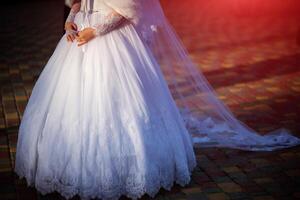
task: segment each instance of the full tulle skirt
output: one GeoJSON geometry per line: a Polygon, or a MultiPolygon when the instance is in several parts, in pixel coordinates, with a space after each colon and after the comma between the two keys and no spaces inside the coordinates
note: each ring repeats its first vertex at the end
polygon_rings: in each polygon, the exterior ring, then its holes
{"type": "MultiPolygon", "coordinates": [[[[77,194],[83,199],[97,198],[108,199],[118,199],[122,194],[135,199],[146,193],[153,197],[161,187],[169,190],[175,182],[183,186],[189,183],[191,173],[196,164],[192,141],[166,83],[158,64],[131,24],[126,24],[121,27],[103,36],[95,38],[82,47],[78,47],[76,43],[67,42],[65,34],[60,40],[53,54],[41,73],[34,87],[20,124],[16,155],[15,172],[21,177],[25,177],[28,185],[35,186],[37,190],[44,194],[57,191],[65,197],[70,198],[77,194]]],[[[76,17],[77,23],[81,22],[82,18],[76,17]]]]}

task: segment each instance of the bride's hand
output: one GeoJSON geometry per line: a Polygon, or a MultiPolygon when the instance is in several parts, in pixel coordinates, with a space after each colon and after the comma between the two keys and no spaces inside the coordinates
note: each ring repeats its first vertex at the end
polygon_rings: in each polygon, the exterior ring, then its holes
{"type": "Polygon", "coordinates": [[[73,42],[74,38],[75,40],[75,34],[73,33],[77,31],[77,25],[73,22],[66,22],[65,25],[65,30],[67,34],[67,41],[73,42]]]}
{"type": "Polygon", "coordinates": [[[95,30],[96,29],[88,27],[90,28],[86,28],[79,32],[78,33],[76,37],[77,43],[78,41],[78,46],[84,45],[85,44],[91,40],[96,36],[95,31],[95,30]]]}

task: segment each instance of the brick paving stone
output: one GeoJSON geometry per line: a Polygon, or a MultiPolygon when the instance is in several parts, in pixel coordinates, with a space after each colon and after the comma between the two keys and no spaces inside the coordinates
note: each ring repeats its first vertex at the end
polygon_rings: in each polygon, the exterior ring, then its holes
{"type": "Polygon", "coordinates": [[[230,167],[226,167],[222,169],[227,173],[232,174],[230,173],[240,172],[242,171],[238,168],[239,167],[234,166],[230,167]]]}
{"type": "Polygon", "coordinates": [[[285,160],[294,159],[299,159],[299,155],[296,154],[292,152],[283,152],[285,153],[281,153],[280,156],[282,158],[285,160]]]}
{"type": "Polygon", "coordinates": [[[193,188],[188,188],[182,189],[182,192],[186,194],[190,194],[201,193],[202,191],[200,187],[191,187],[193,188]]]}
{"type": "Polygon", "coordinates": [[[262,196],[258,197],[254,197],[253,200],[273,200],[275,199],[271,196],[262,196]]]}
{"type": "Polygon", "coordinates": [[[220,176],[218,177],[213,177],[212,179],[217,183],[224,183],[225,181],[225,183],[232,180],[228,177],[226,176],[220,176]]]}
{"type": "Polygon", "coordinates": [[[211,181],[211,179],[206,175],[203,176],[195,177],[194,180],[197,184],[201,184],[200,185],[206,182],[211,181]]]}
{"type": "Polygon", "coordinates": [[[246,200],[251,199],[247,193],[243,192],[232,192],[234,193],[229,193],[228,196],[229,196],[231,200],[246,200]]]}
{"type": "Polygon", "coordinates": [[[232,173],[228,174],[229,177],[236,182],[242,183],[240,182],[245,182],[249,181],[249,178],[245,173],[241,172],[234,172],[236,173],[232,173]]]}
{"type": "Polygon", "coordinates": [[[8,132],[8,136],[9,144],[8,142],[9,148],[10,152],[9,150],[10,156],[11,166],[13,166],[16,164],[14,163],[15,161],[16,147],[18,134],[17,133],[15,129],[13,132],[13,133],[8,132]]]}
{"type": "Polygon", "coordinates": [[[187,195],[186,199],[189,200],[208,200],[207,196],[206,196],[203,194],[199,194],[195,195],[187,195]]]}
{"type": "Polygon", "coordinates": [[[249,160],[256,165],[254,166],[260,167],[269,165],[269,163],[266,159],[257,158],[249,160]]]}
{"type": "Polygon", "coordinates": [[[10,157],[9,148],[7,144],[7,135],[4,135],[2,132],[0,135],[0,173],[7,173],[12,171],[11,168],[10,157]]]}
{"type": "Polygon", "coordinates": [[[218,183],[217,185],[224,191],[229,193],[234,192],[241,192],[242,190],[242,188],[237,184],[233,182],[226,182],[224,183],[218,183]]]}
{"type": "Polygon", "coordinates": [[[268,192],[261,187],[257,186],[252,186],[245,188],[244,191],[251,196],[256,197],[263,196],[269,194],[268,192]]]}
{"type": "Polygon", "coordinates": [[[205,182],[207,183],[202,183],[201,186],[202,191],[205,193],[213,193],[222,192],[222,191],[215,182],[205,182]]]}
{"type": "Polygon", "coordinates": [[[253,180],[258,184],[261,184],[273,182],[274,180],[270,178],[266,177],[268,178],[258,178],[253,180]]]}
{"type": "Polygon", "coordinates": [[[219,188],[215,187],[211,188],[209,188],[203,189],[203,192],[209,194],[207,193],[211,194],[209,193],[216,193],[221,192],[223,191],[219,188]]]}
{"type": "Polygon", "coordinates": [[[216,193],[212,194],[209,194],[207,195],[209,200],[228,200],[231,198],[229,196],[224,193],[216,193]]]}

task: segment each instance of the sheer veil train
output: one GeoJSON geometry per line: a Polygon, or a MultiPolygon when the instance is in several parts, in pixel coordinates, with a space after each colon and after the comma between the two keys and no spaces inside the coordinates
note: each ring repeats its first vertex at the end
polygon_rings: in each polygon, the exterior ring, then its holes
{"type": "Polygon", "coordinates": [[[300,139],[294,136],[287,130],[283,128],[262,136],[242,122],[237,119],[224,103],[219,100],[213,89],[200,71],[189,57],[187,52],[169,23],[165,17],[159,1],[155,0],[107,0],[107,3],[113,8],[135,24],[136,28],[141,36],[148,44],[160,65],[173,96],[180,110],[182,116],[189,131],[192,136],[194,144],[200,144],[201,147],[205,146],[226,147],[252,151],[270,151],[295,146],[300,144],[300,139]],[[196,109],[191,104],[196,104],[196,109]]]}

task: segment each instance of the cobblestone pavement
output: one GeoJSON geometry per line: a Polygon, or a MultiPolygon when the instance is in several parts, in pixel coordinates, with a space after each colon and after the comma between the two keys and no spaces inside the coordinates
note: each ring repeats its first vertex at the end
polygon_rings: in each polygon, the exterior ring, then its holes
{"type": "MultiPolygon", "coordinates": [[[[252,6],[244,1],[229,0],[219,1],[188,0],[184,1],[174,0],[161,0],[170,21],[187,47],[193,60],[197,63],[214,88],[221,99],[231,108],[238,118],[262,133],[284,126],[300,137],[300,46],[300,18],[297,14],[297,5],[294,0],[280,1],[264,0],[265,4],[257,5],[258,0],[252,0],[252,6]],[[272,10],[267,8],[272,5],[272,10]]],[[[19,180],[13,171],[18,125],[34,83],[42,69],[51,55],[61,35],[63,5],[54,1],[35,1],[15,5],[9,4],[1,5],[0,30],[0,79],[1,83],[0,118],[0,199],[64,199],[55,193],[44,196],[36,192],[34,188],[27,187],[24,179],[19,180]]],[[[198,165],[192,176],[192,182],[185,188],[175,185],[171,191],[161,190],[155,199],[194,200],[209,199],[213,200],[232,199],[253,199],[258,200],[281,199],[300,199],[300,146],[288,149],[272,152],[249,152],[237,150],[216,148],[195,148],[198,165]]],[[[142,199],[151,199],[145,195],[142,199]]]]}

